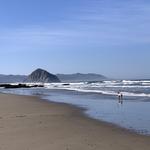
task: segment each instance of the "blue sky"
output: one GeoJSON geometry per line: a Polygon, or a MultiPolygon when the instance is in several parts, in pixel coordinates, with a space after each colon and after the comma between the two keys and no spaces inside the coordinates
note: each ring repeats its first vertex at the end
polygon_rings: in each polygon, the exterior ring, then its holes
{"type": "Polygon", "coordinates": [[[146,0],[66,0],[0,0],[0,69],[1,67],[0,73],[9,74],[28,74],[35,69],[41,67],[53,73],[73,73],[78,72],[87,73],[89,72],[100,73],[113,78],[150,78],[150,71],[149,67],[150,61],[150,29],[149,31],[150,23],[150,1],[146,0]]]}

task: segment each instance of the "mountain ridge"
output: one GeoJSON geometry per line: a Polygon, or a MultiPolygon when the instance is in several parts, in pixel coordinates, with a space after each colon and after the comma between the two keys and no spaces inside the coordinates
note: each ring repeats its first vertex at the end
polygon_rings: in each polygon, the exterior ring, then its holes
{"type": "Polygon", "coordinates": [[[27,77],[26,75],[8,75],[0,74],[0,83],[13,83],[20,82],[24,81],[27,77]]]}
{"type": "MultiPolygon", "coordinates": [[[[87,81],[99,81],[109,79],[103,75],[94,73],[78,73],[66,74],[62,74],[58,73],[60,74],[51,74],[56,76],[63,82],[80,82],[84,81],[82,82],[87,81]]],[[[0,74],[0,83],[15,83],[17,82],[21,83],[22,82],[26,82],[28,77],[28,75],[8,75],[0,74]]],[[[41,70],[43,70],[42,68],[41,70]]]]}
{"type": "Polygon", "coordinates": [[[84,81],[82,82],[87,81],[99,81],[107,79],[108,78],[103,75],[94,73],[86,73],[88,74],[84,73],[74,73],[72,74],[56,74],[61,81],[72,81],[77,82],[84,81]]]}

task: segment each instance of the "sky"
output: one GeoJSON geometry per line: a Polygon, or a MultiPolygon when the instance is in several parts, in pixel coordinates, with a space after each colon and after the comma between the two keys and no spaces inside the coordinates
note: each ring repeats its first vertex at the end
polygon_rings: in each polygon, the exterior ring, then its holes
{"type": "Polygon", "coordinates": [[[0,74],[30,74],[35,68],[42,68],[47,70],[52,73],[74,73],[78,72],[85,73],[99,73],[111,78],[150,78],[150,71],[149,67],[150,63],[150,29],[149,31],[150,23],[150,0],[12,0],[0,0],[0,74]]]}

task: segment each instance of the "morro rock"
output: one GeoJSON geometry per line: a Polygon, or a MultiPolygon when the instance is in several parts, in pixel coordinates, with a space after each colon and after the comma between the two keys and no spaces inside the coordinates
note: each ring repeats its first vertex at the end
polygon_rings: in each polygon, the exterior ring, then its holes
{"type": "Polygon", "coordinates": [[[36,70],[29,75],[25,81],[26,82],[39,83],[40,82],[45,83],[60,82],[59,78],[57,76],[50,73],[45,70],[41,69],[38,69],[36,70]]]}

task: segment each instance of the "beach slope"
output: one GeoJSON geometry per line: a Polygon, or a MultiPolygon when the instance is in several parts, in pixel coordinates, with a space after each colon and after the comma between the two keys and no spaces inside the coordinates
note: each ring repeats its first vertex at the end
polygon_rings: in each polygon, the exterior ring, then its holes
{"type": "Polygon", "coordinates": [[[36,97],[22,96],[13,95],[5,94],[0,94],[0,150],[149,150],[150,146],[150,137],[148,137],[131,133],[126,130],[116,127],[112,125],[97,121],[89,118],[83,115],[82,110],[68,105],[49,102],[40,99],[36,97]]]}

